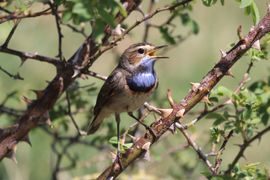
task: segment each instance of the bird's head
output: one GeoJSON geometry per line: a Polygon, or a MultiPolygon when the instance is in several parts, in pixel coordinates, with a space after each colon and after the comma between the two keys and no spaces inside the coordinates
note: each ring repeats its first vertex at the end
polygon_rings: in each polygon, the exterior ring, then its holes
{"type": "Polygon", "coordinates": [[[159,46],[155,46],[149,43],[138,43],[132,45],[124,51],[123,55],[122,53],[120,64],[125,67],[131,70],[136,69],[139,67],[152,68],[157,59],[167,58],[169,57],[161,56],[157,55],[157,51],[162,48],[166,46],[167,45],[159,46]]]}

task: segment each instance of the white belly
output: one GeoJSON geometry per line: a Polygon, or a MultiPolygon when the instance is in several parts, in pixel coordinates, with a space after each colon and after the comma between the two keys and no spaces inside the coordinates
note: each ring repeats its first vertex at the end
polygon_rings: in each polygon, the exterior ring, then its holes
{"type": "Polygon", "coordinates": [[[118,113],[125,112],[131,112],[140,108],[148,99],[152,92],[145,93],[139,92],[141,93],[133,93],[123,92],[125,93],[121,93],[121,95],[115,96],[106,108],[107,110],[118,113]]]}

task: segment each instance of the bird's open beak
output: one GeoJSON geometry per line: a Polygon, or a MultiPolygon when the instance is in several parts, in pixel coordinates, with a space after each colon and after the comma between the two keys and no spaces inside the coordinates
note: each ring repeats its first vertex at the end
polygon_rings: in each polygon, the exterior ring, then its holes
{"type": "Polygon", "coordinates": [[[165,48],[163,47],[167,47],[167,45],[160,45],[162,46],[157,46],[153,48],[153,49],[148,52],[148,55],[153,58],[158,59],[164,58],[168,58],[170,57],[164,56],[162,56],[156,55],[156,52],[160,49],[165,48]]]}

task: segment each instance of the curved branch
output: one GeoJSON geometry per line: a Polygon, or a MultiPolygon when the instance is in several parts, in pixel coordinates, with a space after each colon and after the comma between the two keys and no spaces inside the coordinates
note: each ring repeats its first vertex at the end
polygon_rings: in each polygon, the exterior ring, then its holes
{"type": "Polygon", "coordinates": [[[117,177],[120,173],[142,155],[146,152],[145,146],[148,144],[153,145],[170,127],[173,123],[181,118],[178,114],[185,114],[201,101],[203,97],[207,95],[213,88],[226,74],[229,69],[233,66],[236,61],[240,59],[245,52],[249,50],[254,43],[255,42],[270,32],[270,8],[268,8],[267,14],[263,18],[245,37],[245,38],[241,40],[230,50],[225,54],[223,54],[220,60],[206,75],[202,80],[199,86],[190,90],[184,99],[180,103],[173,105],[173,111],[167,117],[159,119],[159,120],[151,124],[150,126],[155,133],[156,137],[153,137],[151,133],[148,131],[134,143],[132,147],[128,151],[122,155],[121,160],[121,164],[115,162],[104,170],[104,172],[97,179],[108,179],[117,177]]]}
{"type": "MultiPolygon", "coordinates": [[[[57,100],[63,93],[69,85],[73,83],[81,72],[79,70],[86,68],[90,61],[92,61],[88,58],[97,53],[98,49],[99,49],[98,44],[95,43],[95,39],[90,35],[81,46],[68,61],[66,64],[61,61],[57,61],[53,58],[50,58],[43,56],[31,53],[27,53],[11,49],[0,47],[0,52],[4,52],[6,53],[13,54],[22,58],[30,58],[38,60],[47,62],[53,64],[57,63],[61,63],[57,70],[57,74],[44,90],[39,91],[35,91],[37,95],[37,100],[27,100],[29,104],[28,105],[27,109],[21,117],[17,120],[18,124],[6,129],[11,129],[8,131],[4,131],[0,136],[0,161],[5,157],[14,159],[15,155],[16,144],[26,138],[30,130],[36,127],[40,124],[43,123],[43,124],[49,121],[49,114],[48,112],[53,106],[57,100]]],[[[126,10],[128,15],[137,8],[140,4],[142,0],[127,0],[122,2],[127,2],[126,10]]],[[[111,35],[110,31],[106,31],[111,28],[108,24],[104,32],[103,45],[107,42],[111,35]]],[[[126,17],[122,16],[121,13],[118,13],[115,18],[117,23],[121,23],[126,17]]]]}

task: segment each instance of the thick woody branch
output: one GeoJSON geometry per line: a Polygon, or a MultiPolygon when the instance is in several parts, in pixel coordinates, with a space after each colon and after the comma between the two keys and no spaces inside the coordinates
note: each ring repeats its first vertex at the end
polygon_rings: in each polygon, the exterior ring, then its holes
{"type": "MultiPolygon", "coordinates": [[[[91,34],[81,46],[68,61],[69,62],[65,63],[56,59],[47,57],[32,53],[27,53],[7,48],[0,47],[0,52],[3,52],[15,55],[20,57],[23,59],[29,58],[47,62],[58,66],[56,75],[52,81],[48,85],[44,90],[39,91],[35,91],[37,95],[37,99],[30,102],[24,114],[16,121],[19,123],[11,127],[10,126],[10,131],[3,133],[0,137],[0,161],[5,157],[14,158],[14,153],[16,148],[16,144],[26,138],[29,131],[38,126],[39,124],[48,122],[49,120],[48,112],[53,106],[57,100],[63,93],[67,88],[68,86],[74,82],[76,78],[78,78],[82,70],[88,68],[92,63],[90,57],[97,53],[99,48],[91,34]]],[[[128,15],[138,7],[142,0],[134,0],[132,1],[128,0],[122,2],[127,4],[126,9],[128,15]]],[[[110,32],[111,29],[108,24],[105,30],[103,39],[104,45],[106,44],[111,35],[110,32]]],[[[119,12],[115,18],[117,23],[121,23],[127,17],[123,17],[119,12]]]]}
{"type": "Polygon", "coordinates": [[[179,112],[185,112],[180,114],[186,114],[190,110],[204,98],[214,87],[226,74],[233,65],[242,57],[244,53],[248,51],[256,41],[260,39],[268,33],[270,32],[270,9],[268,9],[267,13],[257,25],[241,40],[230,50],[225,54],[221,58],[217,64],[208,72],[197,87],[189,91],[185,98],[179,103],[174,105],[173,110],[170,115],[155,122],[151,124],[151,128],[155,133],[157,137],[153,137],[149,131],[147,132],[135,142],[133,146],[124,154],[122,156],[121,161],[121,165],[115,162],[107,168],[105,170],[97,179],[104,179],[113,178],[117,177],[120,173],[142,155],[146,152],[145,145],[150,143],[152,146],[170,127],[170,126],[180,119],[179,112]]]}

